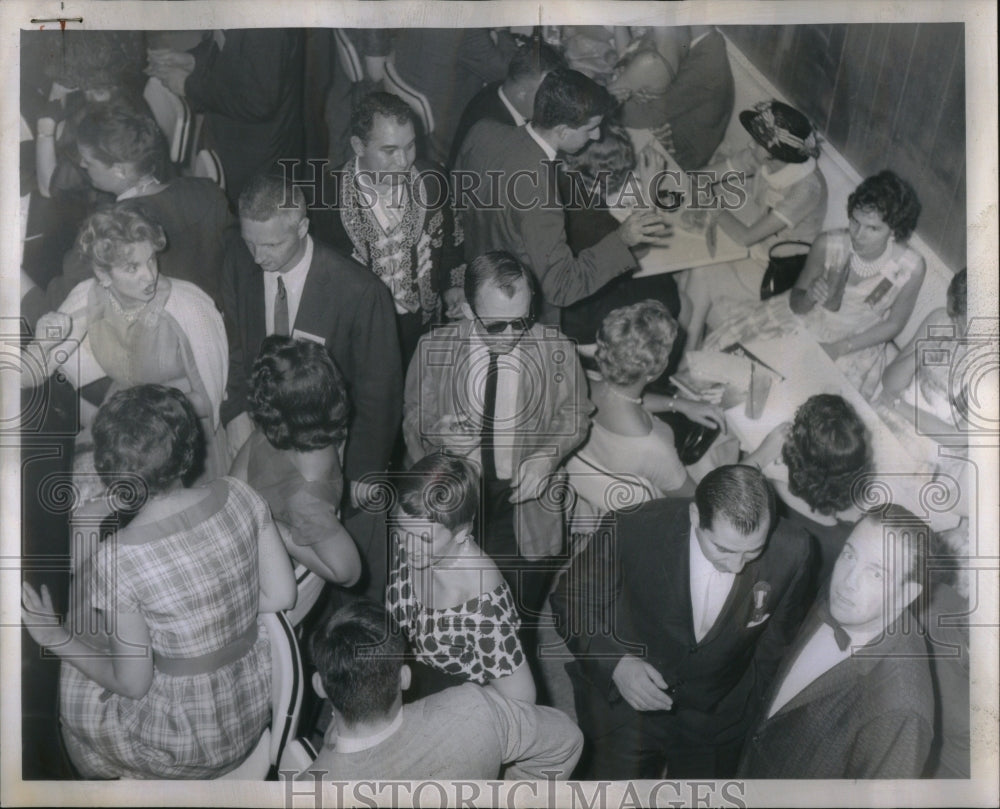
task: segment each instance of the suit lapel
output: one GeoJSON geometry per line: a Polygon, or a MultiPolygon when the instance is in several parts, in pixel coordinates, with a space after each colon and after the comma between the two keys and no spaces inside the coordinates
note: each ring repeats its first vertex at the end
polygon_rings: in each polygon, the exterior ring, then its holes
{"type": "MultiPolygon", "coordinates": [[[[699,644],[705,644],[713,640],[722,632],[737,628],[734,623],[734,612],[741,603],[749,596],[753,585],[757,579],[757,570],[755,566],[752,570],[749,564],[741,573],[737,574],[716,620],[699,644]]],[[[692,615],[692,628],[693,626],[693,613],[692,615]]]]}
{"type": "Polygon", "coordinates": [[[246,257],[248,269],[248,294],[247,301],[248,309],[246,321],[246,344],[248,348],[248,353],[252,355],[247,357],[248,365],[252,365],[255,360],[266,335],[265,291],[263,280],[263,270],[253,262],[248,251],[246,257]]]}
{"type": "Polygon", "coordinates": [[[684,629],[686,633],[686,643],[690,646],[696,644],[692,600],[690,564],[690,536],[691,528],[689,512],[684,508],[679,526],[681,530],[677,535],[679,540],[676,554],[672,560],[669,556],[664,558],[663,580],[675,583],[671,589],[682,600],[674,614],[685,616],[684,629]]]}
{"type": "Polygon", "coordinates": [[[333,308],[331,304],[334,291],[331,287],[329,274],[321,271],[318,265],[320,258],[319,244],[314,241],[314,253],[303,289],[301,299],[292,330],[304,332],[325,338],[332,333],[333,308]]]}

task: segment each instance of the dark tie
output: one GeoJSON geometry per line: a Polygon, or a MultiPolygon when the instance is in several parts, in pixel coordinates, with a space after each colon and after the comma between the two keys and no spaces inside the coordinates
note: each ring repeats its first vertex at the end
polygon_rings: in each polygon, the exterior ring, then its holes
{"type": "Polygon", "coordinates": [[[839,649],[842,651],[846,650],[851,643],[851,639],[849,634],[839,622],[830,614],[827,598],[823,598],[817,605],[817,613],[819,618],[833,629],[835,639],[839,649]]]}
{"type": "Polygon", "coordinates": [[[484,478],[497,479],[494,449],[495,435],[494,437],[497,384],[499,370],[498,365],[499,354],[489,351],[489,365],[485,381],[483,404],[483,415],[481,433],[481,454],[484,478]]]}
{"type": "Polygon", "coordinates": [[[289,314],[287,297],[287,293],[280,274],[277,279],[277,291],[275,299],[274,314],[274,333],[278,335],[289,335],[289,314]]]}

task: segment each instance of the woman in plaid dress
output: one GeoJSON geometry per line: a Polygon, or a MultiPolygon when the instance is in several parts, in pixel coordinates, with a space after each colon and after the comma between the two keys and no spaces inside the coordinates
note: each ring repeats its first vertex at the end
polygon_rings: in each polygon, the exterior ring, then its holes
{"type": "Polygon", "coordinates": [[[85,613],[59,627],[47,588],[38,593],[26,582],[23,587],[25,622],[33,638],[63,658],[59,713],[68,754],[80,773],[90,778],[212,778],[237,767],[254,746],[270,719],[270,649],[266,634],[258,631],[257,613],[289,608],[295,601],[295,584],[288,558],[263,500],[242,482],[226,477],[199,488],[183,489],[181,481],[192,466],[199,440],[197,416],[187,399],[176,389],[144,384],[115,394],[101,409],[94,423],[95,465],[106,485],[119,529],[77,568],[75,584],[85,613]]]}

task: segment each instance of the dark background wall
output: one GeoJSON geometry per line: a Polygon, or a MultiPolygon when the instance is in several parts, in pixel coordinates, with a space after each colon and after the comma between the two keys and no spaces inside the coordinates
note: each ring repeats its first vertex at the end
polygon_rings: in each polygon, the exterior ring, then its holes
{"type": "Polygon", "coordinates": [[[955,271],[966,264],[965,72],[964,23],[937,23],[933,24],[859,24],[775,26],[726,26],[721,30],[792,103],[808,115],[820,132],[864,177],[888,167],[909,181],[916,189],[924,209],[917,229],[922,237],[955,271]]]}

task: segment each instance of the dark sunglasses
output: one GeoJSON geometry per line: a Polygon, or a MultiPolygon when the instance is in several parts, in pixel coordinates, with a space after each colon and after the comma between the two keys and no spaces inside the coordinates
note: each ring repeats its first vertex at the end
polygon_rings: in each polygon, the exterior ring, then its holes
{"type": "Polygon", "coordinates": [[[491,335],[496,335],[502,333],[510,326],[514,331],[527,332],[535,323],[535,319],[533,315],[526,317],[502,321],[495,321],[487,324],[474,312],[476,319],[484,330],[491,335]]]}

